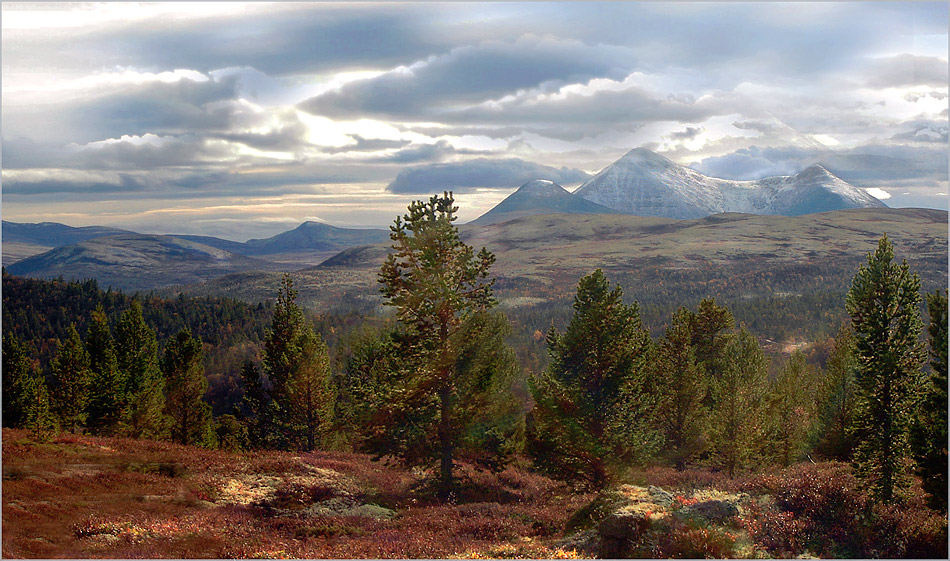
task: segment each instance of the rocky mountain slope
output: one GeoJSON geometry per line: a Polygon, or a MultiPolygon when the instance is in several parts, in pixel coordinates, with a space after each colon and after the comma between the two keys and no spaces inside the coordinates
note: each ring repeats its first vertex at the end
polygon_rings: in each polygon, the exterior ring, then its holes
{"type": "Polygon", "coordinates": [[[573,214],[617,214],[617,211],[587,200],[571,193],[555,182],[547,180],[536,180],[524,184],[516,191],[490,210],[469,223],[475,225],[484,225],[502,222],[529,215],[562,213],[573,214]]]}
{"type": "Polygon", "coordinates": [[[814,165],[795,175],[770,177],[752,181],[739,181],[714,178],[680,165],[647,149],[639,148],[631,151],[580,186],[573,194],[593,202],[629,214],[675,218],[697,218],[725,212],[792,216],[853,208],[885,208],[884,203],[837,177],[821,165],[814,165]]]}

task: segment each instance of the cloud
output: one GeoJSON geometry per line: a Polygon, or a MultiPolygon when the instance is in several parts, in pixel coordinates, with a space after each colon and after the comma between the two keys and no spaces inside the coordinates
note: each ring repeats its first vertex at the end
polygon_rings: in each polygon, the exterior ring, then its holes
{"type": "Polygon", "coordinates": [[[865,188],[865,191],[872,196],[880,200],[885,200],[891,198],[891,194],[883,189],[877,188],[871,187],[873,188],[865,188]]]}
{"type": "Polygon", "coordinates": [[[577,184],[587,179],[589,175],[582,171],[565,167],[557,168],[542,165],[515,158],[499,159],[481,158],[459,162],[432,164],[406,168],[387,186],[387,190],[393,193],[429,193],[450,190],[457,192],[465,192],[481,188],[513,188],[535,179],[546,179],[565,185],[577,184]]]}
{"type": "Polygon", "coordinates": [[[672,140],[689,140],[695,138],[705,130],[701,127],[688,127],[682,131],[676,131],[670,134],[669,137],[672,140]]]}
{"type": "Polygon", "coordinates": [[[870,69],[872,77],[866,82],[867,86],[878,88],[888,88],[906,86],[917,86],[922,85],[946,88],[948,81],[948,59],[931,56],[921,56],[905,53],[895,56],[881,59],[875,62],[870,69]]]}
{"type": "Polygon", "coordinates": [[[392,117],[417,119],[425,115],[438,116],[460,104],[472,104],[527,88],[534,88],[549,84],[574,82],[600,76],[626,75],[635,60],[627,50],[619,47],[600,45],[592,46],[573,40],[525,35],[513,42],[485,41],[476,45],[458,47],[445,54],[432,56],[408,66],[401,66],[374,78],[355,81],[302,102],[298,107],[313,114],[347,118],[368,114],[392,117]]]}

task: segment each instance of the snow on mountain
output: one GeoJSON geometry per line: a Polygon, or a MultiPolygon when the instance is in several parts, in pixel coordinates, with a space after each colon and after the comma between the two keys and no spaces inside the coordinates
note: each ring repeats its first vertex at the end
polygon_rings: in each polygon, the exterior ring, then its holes
{"type": "Polygon", "coordinates": [[[573,214],[617,214],[617,211],[587,200],[571,193],[557,183],[547,180],[535,180],[526,183],[489,211],[471,222],[470,224],[481,225],[498,223],[529,215],[562,213],[573,214]]]}
{"type": "Polygon", "coordinates": [[[624,213],[673,218],[697,218],[724,212],[734,212],[791,216],[851,208],[885,207],[884,203],[837,177],[821,165],[814,165],[795,175],[770,177],[752,181],[739,181],[714,178],[680,165],[647,149],[637,148],[629,152],[579,187],[573,194],[624,213]]]}

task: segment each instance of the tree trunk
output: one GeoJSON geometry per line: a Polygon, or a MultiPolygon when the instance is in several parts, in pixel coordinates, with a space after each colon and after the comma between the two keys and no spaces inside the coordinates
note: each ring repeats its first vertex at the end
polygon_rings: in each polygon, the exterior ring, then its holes
{"type": "Polygon", "coordinates": [[[441,501],[445,501],[450,498],[453,488],[453,447],[451,429],[451,389],[448,383],[444,383],[440,393],[440,418],[438,430],[438,435],[440,442],[440,479],[438,495],[441,501]]]}

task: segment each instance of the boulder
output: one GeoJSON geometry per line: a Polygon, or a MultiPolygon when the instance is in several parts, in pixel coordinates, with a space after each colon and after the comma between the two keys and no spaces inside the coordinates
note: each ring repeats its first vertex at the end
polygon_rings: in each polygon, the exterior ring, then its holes
{"type": "Polygon", "coordinates": [[[702,519],[708,522],[721,523],[731,518],[740,514],[738,507],[732,502],[724,500],[709,500],[681,508],[675,514],[678,518],[685,519],[702,519]]]}
{"type": "Polygon", "coordinates": [[[597,534],[600,539],[598,558],[621,558],[628,557],[632,548],[640,542],[643,534],[650,526],[650,520],[644,512],[627,509],[622,509],[611,513],[601,521],[597,528],[597,534]]]}
{"type": "Polygon", "coordinates": [[[660,487],[652,485],[648,487],[648,493],[652,502],[661,506],[668,507],[672,505],[673,495],[660,487]]]}

